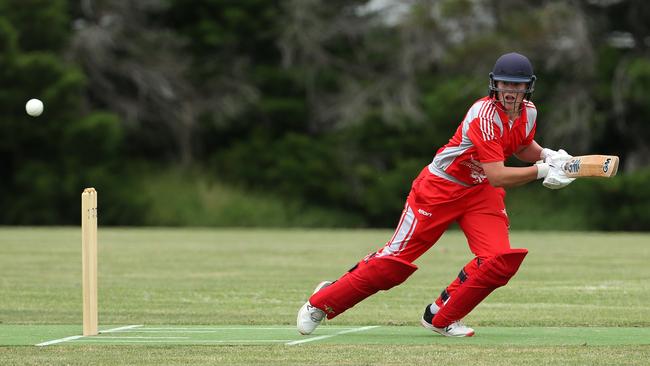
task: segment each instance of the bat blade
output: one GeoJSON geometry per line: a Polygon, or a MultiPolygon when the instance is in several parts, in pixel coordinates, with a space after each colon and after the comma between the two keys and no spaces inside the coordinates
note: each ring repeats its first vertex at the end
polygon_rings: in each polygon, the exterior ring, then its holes
{"type": "Polygon", "coordinates": [[[611,155],[585,155],[583,156],[577,156],[572,158],[565,163],[562,168],[567,176],[572,178],[583,177],[605,177],[607,178],[615,176],[617,172],[619,163],[619,157],[611,155]]]}

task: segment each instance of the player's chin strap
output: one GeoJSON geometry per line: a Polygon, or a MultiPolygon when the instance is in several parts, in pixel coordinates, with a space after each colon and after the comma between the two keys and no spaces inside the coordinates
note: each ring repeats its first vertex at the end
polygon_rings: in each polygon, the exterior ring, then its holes
{"type": "Polygon", "coordinates": [[[506,109],[505,104],[513,104],[514,106],[513,110],[514,109],[520,112],[522,111],[527,100],[528,99],[523,99],[521,102],[517,103],[515,98],[515,101],[509,103],[504,100],[499,100],[495,98],[497,97],[492,97],[492,103],[496,108],[505,113],[511,112],[506,109]],[[518,108],[517,104],[519,104],[518,108]]]}

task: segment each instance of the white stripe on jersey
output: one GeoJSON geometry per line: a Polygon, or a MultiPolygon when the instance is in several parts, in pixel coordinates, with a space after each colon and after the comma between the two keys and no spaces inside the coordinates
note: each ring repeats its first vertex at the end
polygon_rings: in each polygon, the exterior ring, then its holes
{"type": "Polygon", "coordinates": [[[480,125],[480,128],[484,142],[487,138],[487,136],[485,132],[484,123],[485,122],[482,116],[486,107],[487,105],[488,107],[488,103],[483,103],[480,108],[478,113],[478,117],[480,125]]]}
{"type": "Polygon", "coordinates": [[[496,138],[496,129],[498,129],[499,136],[503,136],[504,128],[496,106],[492,100],[487,100],[483,99],[474,103],[466,115],[462,123],[461,135],[453,138],[460,137],[461,141],[458,145],[454,145],[448,144],[435,155],[429,167],[429,171],[433,174],[450,181],[466,186],[468,186],[457,179],[445,173],[448,168],[454,163],[455,159],[464,154],[466,151],[474,146],[468,135],[471,123],[477,123],[484,142],[496,138]]]}
{"type": "MultiPolygon", "coordinates": [[[[473,144],[468,136],[468,132],[471,123],[479,123],[480,127],[485,121],[485,119],[480,117],[484,114],[484,111],[491,109],[495,111],[492,102],[483,100],[474,104],[467,113],[462,123],[461,143],[457,146],[447,146],[436,154],[432,162],[435,167],[441,171],[445,171],[453,162],[457,157],[462,155],[467,150],[473,146],[473,144]]],[[[486,136],[483,132],[483,128],[480,128],[484,140],[485,140],[486,136]]],[[[493,112],[491,117],[498,118],[498,115],[493,112]]],[[[499,126],[501,121],[494,120],[499,126]]],[[[448,176],[444,178],[449,180],[448,176]]]]}
{"type": "Polygon", "coordinates": [[[493,116],[495,111],[495,106],[491,103],[484,103],[488,106],[484,110],[482,107],[482,112],[479,112],[480,126],[484,141],[494,140],[495,136],[494,131],[494,127],[492,121],[493,116]]]}
{"type": "Polygon", "coordinates": [[[531,102],[530,101],[526,101],[525,103],[527,118],[526,132],[526,136],[528,136],[531,132],[534,127],[536,122],[537,112],[535,105],[531,102]]]}

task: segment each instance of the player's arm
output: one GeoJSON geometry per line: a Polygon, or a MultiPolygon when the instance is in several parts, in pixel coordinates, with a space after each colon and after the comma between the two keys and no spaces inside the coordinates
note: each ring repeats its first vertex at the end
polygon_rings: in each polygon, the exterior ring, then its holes
{"type": "Polygon", "coordinates": [[[532,140],[530,144],[522,146],[515,154],[515,155],[519,160],[531,163],[534,163],[540,160],[544,160],[548,157],[560,156],[563,155],[567,157],[567,158],[571,157],[567,152],[562,149],[557,151],[550,149],[546,148],[542,148],[536,141],[532,140]]]}
{"type": "Polygon", "coordinates": [[[522,185],[545,176],[548,171],[548,165],[546,164],[535,165],[527,167],[506,167],[503,161],[499,161],[493,162],[482,163],[482,167],[491,185],[497,187],[509,188],[522,185]]]}
{"type": "Polygon", "coordinates": [[[515,154],[518,159],[525,162],[533,163],[541,159],[543,160],[542,153],[543,148],[534,140],[529,144],[521,147],[515,154]]]}

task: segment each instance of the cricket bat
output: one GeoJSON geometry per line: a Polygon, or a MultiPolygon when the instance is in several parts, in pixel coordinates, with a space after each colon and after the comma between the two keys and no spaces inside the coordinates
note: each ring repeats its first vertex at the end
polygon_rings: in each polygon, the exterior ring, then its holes
{"type": "Polygon", "coordinates": [[[584,177],[603,177],[608,178],[616,175],[619,163],[619,157],[611,155],[585,155],[581,156],[576,156],[570,159],[564,164],[562,168],[566,175],[571,178],[584,177]]]}

